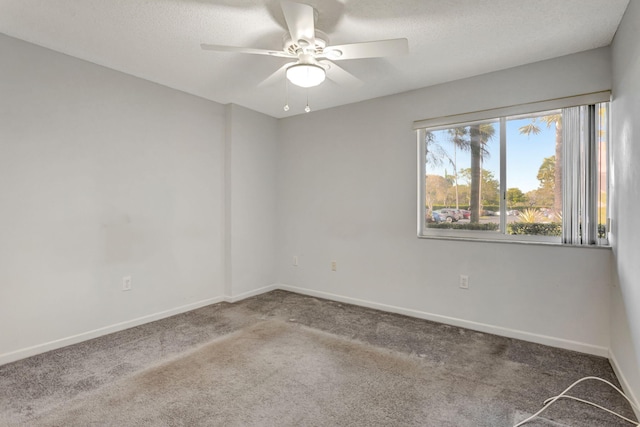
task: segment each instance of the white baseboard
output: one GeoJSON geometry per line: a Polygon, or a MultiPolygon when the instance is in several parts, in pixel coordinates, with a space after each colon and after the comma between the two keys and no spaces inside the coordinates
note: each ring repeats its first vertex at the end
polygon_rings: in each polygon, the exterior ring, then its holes
{"type": "Polygon", "coordinates": [[[25,358],[88,340],[143,324],[175,315],[220,302],[226,300],[223,296],[203,300],[164,311],[144,316],[127,321],[96,329],[60,339],[29,347],[6,353],[0,355],[0,365],[10,363],[25,358]]]}
{"type": "Polygon", "coordinates": [[[112,325],[57,340],[18,350],[0,355],[0,365],[11,362],[115,332],[199,308],[208,305],[224,301],[232,303],[257,295],[279,289],[297,293],[346,303],[405,315],[483,332],[522,340],[609,358],[613,360],[608,348],[547,336],[486,324],[480,323],[379,303],[318,291],[282,284],[274,284],[236,295],[212,298],[112,325]]]}
{"type": "Polygon", "coordinates": [[[541,344],[603,357],[609,357],[609,348],[548,336],[481,323],[451,317],[410,309],[353,298],[349,297],[282,284],[276,288],[292,292],[346,303],[414,317],[492,334],[541,344]]]}
{"type": "Polygon", "coordinates": [[[236,295],[229,296],[225,296],[224,299],[227,302],[233,303],[250,297],[269,292],[273,290],[278,289],[278,285],[273,284],[267,286],[246,292],[236,295]]]}
{"type": "Polygon", "coordinates": [[[57,349],[74,344],[133,327],[179,314],[199,308],[224,301],[232,303],[257,295],[277,289],[278,285],[273,284],[261,288],[235,295],[211,298],[182,306],[119,323],[96,329],[60,339],[2,354],[0,354],[0,365],[2,365],[49,351],[57,349]]]}
{"type": "Polygon", "coordinates": [[[632,401],[635,406],[634,411],[637,419],[640,420],[640,404],[638,399],[635,395],[632,388],[619,364],[617,359],[614,354],[610,349],[608,357],[615,374],[619,381],[626,396],[632,401]]]}

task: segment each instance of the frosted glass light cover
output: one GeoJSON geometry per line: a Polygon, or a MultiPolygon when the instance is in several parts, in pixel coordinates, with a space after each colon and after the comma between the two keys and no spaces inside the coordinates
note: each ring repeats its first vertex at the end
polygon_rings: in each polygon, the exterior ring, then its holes
{"type": "Polygon", "coordinates": [[[310,64],[298,64],[291,66],[287,69],[286,74],[287,78],[291,83],[304,88],[313,87],[320,84],[325,80],[326,74],[324,69],[318,65],[310,64]]]}

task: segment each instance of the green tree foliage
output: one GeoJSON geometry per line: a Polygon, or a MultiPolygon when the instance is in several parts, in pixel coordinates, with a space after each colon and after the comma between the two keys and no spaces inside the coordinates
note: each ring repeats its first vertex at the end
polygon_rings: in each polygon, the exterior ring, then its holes
{"type": "Polygon", "coordinates": [[[425,180],[426,200],[426,204],[428,211],[433,211],[433,205],[441,205],[448,206],[452,199],[451,194],[452,185],[450,181],[441,176],[435,175],[426,175],[425,180]]]}
{"type": "MultiPolygon", "coordinates": [[[[482,206],[493,205],[499,205],[499,182],[495,177],[492,171],[482,169],[481,172],[480,187],[481,191],[480,200],[482,206]]],[[[459,173],[461,178],[467,182],[472,189],[472,168],[463,168],[459,173]]]]}
{"type": "Polygon", "coordinates": [[[555,172],[555,156],[551,156],[544,159],[538,171],[537,178],[540,183],[538,189],[526,193],[526,196],[529,206],[538,206],[551,207],[555,206],[556,189],[555,172]]]}
{"type": "Polygon", "coordinates": [[[512,208],[516,205],[522,204],[526,202],[526,198],[524,193],[518,188],[508,188],[506,196],[508,208],[512,208]]]}
{"type": "Polygon", "coordinates": [[[555,168],[556,164],[555,160],[555,156],[551,156],[544,159],[542,164],[539,169],[537,176],[537,178],[540,182],[540,188],[546,188],[555,191],[555,168]]]}
{"type": "Polygon", "coordinates": [[[548,191],[544,189],[537,189],[527,192],[525,195],[528,206],[535,207],[545,207],[552,206],[554,202],[554,196],[553,192],[548,191]]]}
{"type": "Polygon", "coordinates": [[[463,184],[459,184],[458,186],[458,190],[460,205],[461,206],[465,209],[469,207],[470,203],[470,189],[469,185],[463,184]]]}

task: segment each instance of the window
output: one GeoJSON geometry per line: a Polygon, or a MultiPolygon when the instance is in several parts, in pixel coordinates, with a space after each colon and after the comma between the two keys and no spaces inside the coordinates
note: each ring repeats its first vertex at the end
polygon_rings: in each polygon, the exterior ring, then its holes
{"type": "Polygon", "coordinates": [[[416,122],[419,162],[418,233],[420,237],[432,237],[543,242],[576,245],[607,245],[608,191],[608,142],[609,92],[593,94],[416,122]]]}

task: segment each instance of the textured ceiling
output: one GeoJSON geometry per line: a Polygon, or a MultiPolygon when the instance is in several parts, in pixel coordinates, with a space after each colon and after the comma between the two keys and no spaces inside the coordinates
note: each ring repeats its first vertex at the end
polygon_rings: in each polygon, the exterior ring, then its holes
{"type": "MultiPolygon", "coordinates": [[[[45,47],[221,103],[235,103],[275,117],[283,117],[303,113],[307,90],[291,87],[289,91],[290,111],[284,112],[285,91],[284,76],[267,85],[259,84],[288,61],[284,58],[204,51],[199,48],[202,43],[281,50],[286,27],[278,0],[0,0],[0,32],[45,47]]],[[[365,84],[340,86],[330,80],[308,91],[309,103],[316,110],[378,97],[595,48],[610,44],[629,0],[295,0],[314,6],[318,13],[316,27],[329,35],[331,45],[394,38],[408,38],[410,55],[380,59],[361,59],[339,62],[340,66],[359,78],[365,84]]]]}

